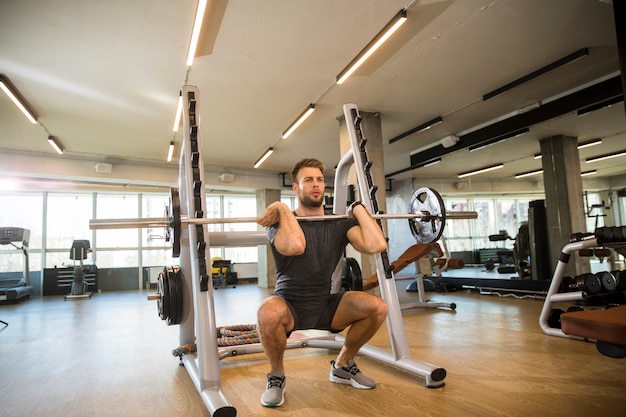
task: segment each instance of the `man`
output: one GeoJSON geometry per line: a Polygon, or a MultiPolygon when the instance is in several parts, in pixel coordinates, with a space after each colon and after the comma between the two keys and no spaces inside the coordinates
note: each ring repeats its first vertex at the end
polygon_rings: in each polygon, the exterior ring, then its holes
{"type": "Polygon", "coordinates": [[[352,360],[360,348],[374,335],[385,319],[387,312],[386,302],[379,297],[363,292],[354,291],[334,294],[330,294],[332,273],[340,260],[348,243],[362,253],[379,253],[386,249],[386,240],[380,227],[362,204],[356,202],[349,207],[349,219],[314,221],[298,221],[296,217],[324,215],[324,164],[316,159],[303,159],[297,163],[292,172],[292,188],[298,197],[298,206],[294,212],[281,202],[271,203],[257,220],[260,225],[266,227],[277,269],[277,281],[275,291],[263,302],[258,311],[258,332],[271,368],[266,389],[261,398],[261,403],[269,408],[283,405],[286,383],[283,359],[287,338],[292,331],[300,329],[318,329],[340,332],[349,326],[344,343],[337,357],[331,364],[329,380],[336,383],[347,384],[360,389],[370,389],[376,386],[375,382],[363,374],[352,360]]]}

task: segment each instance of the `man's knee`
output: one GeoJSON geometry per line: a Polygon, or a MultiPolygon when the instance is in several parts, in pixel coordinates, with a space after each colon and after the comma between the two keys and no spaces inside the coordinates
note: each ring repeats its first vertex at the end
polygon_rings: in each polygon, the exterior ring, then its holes
{"type": "Polygon", "coordinates": [[[290,313],[285,301],[279,297],[273,296],[264,301],[259,308],[257,312],[257,318],[259,326],[264,327],[275,327],[279,325],[284,324],[289,321],[290,313]]]}

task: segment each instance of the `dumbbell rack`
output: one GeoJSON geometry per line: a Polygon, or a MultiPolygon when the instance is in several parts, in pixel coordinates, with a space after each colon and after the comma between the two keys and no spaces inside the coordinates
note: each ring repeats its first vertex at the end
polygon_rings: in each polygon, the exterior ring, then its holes
{"type": "Polygon", "coordinates": [[[622,232],[626,227],[604,227],[596,229],[593,235],[586,236],[579,234],[576,241],[570,243],[564,246],[556,266],[551,283],[540,314],[539,323],[543,332],[549,335],[580,340],[585,340],[577,336],[565,334],[560,328],[551,327],[549,324],[554,308],[554,304],[558,302],[570,302],[584,300],[588,295],[585,291],[563,292],[559,292],[565,276],[565,269],[570,259],[572,253],[584,249],[599,247],[622,247],[626,246],[626,239],[622,232]]]}

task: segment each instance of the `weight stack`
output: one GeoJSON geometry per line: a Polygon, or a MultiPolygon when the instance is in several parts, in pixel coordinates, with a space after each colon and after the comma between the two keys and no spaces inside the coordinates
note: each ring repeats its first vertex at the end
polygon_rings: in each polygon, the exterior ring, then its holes
{"type": "Polygon", "coordinates": [[[529,226],[529,236],[532,276],[532,280],[549,280],[552,276],[552,267],[553,263],[550,254],[549,238],[547,224],[547,214],[544,200],[535,200],[529,202],[528,214],[529,226]]]}

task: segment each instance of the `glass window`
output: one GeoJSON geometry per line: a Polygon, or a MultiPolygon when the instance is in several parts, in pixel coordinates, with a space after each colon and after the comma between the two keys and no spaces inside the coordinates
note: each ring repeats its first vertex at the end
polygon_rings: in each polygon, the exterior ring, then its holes
{"type": "Polygon", "coordinates": [[[586,213],[587,213],[586,220],[586,224],[587,232],[594,232],[596,228],[604,226],[604,202],[602,201],[599,193],[585,193],[586,213]]]}
{"type": "Polygon", "coordinates": [[[171,247],[169,247],[165,249],[151,249],[142,251],[142,263],[144,267],[157,266],[179,265],[179,258],[172,258],[172,252],[171,247]]]}
{"type": "Polygon", "coordinates": [[[42,248],[42,224],[43,196],[39,194],[31,195],[0,195],[0,225],[4,227],[18,227],[30,230],[29,246],[30,250],[34,248],[38,249],[42,248]]]}
{"type": "MultiPolygon", "coordinates": [[[[221,207],[222,207],[221,200],[221,196],[212,195],[206,197],[206,218],[219,218],[223,217],[221,207]]],[[[223,231],[223,224],[208,224],[208,232],[217,231],[223,231]]]]}
{"type": "Polygon", "coordinates": [[[138,254],[138,250],[103,250],[99,249],[97,253],[97,264],[98,268],[113,268],[136,267],[139,265],[138,254]]]}
{"type": "MultiPolygon", "coordinates": [[[[224,198],[224,217],[230,218],[237,217],[256,217],[256,196],[252,195],[236,196],[226,195],[224,198]]],[[[256,246],[251,247],[228,247],[224,248],[224,259],[230,259],[233,263],[258,262],[258,250],[256,246]]],[[[257,230],[257,224],[253,222],[251,223],[236,223],[224,224],[224,231],[252,231],[257,230]]]]}
{"type": "Polygon", "coordinates": [[[481,245],[478,242],[479,239],[483,238],[485,242],[488,242],[488,236],[497,232],[495,229],[495,222],[494,204],[493,200],[476,199],[474,202],[474,209],[477,213],[478,217],[474,221],[474,231],[473,238],[478,240],[474,244],[476,248],[483,248],[487,246],[481,245]]]}
{"type": "MultiPolygon", "coordinates": [[[[514,237],[517,233],[518,226],[517,225],[516,212],[515,208],[516,208],[515,200],[511,199],[498,199],[496,203],[497,207],[497,230],[493,230],[491,234],[495,234],[505,230],[510,237],[514,237]]],[[[500,242],[505,244],[506,242],[500,242]]]]}
{"type": "MultiPolygon", "coordinates": [[[[62,249],[66,250],[65,259],[69,259],[69,253],[73,240],[87,239],[91,241],[92,233],[89,227],[89,221],[92,217],[92,203],[93,199],[91,194],[54,194],[52,193],[48,195],[46,220],[47,228],[46,232],[47,240],[46,245],[47,249],[62,249]]],[[[48,261],[45,264],[50,265],[48,261]]],[[[93,242],[91,244],[93,248],[93,242]]]]}
{"type": "MultiPolygon", "coordinates": [[[[169,195],[142,195],[142,212],[141,217],[154,218],[164,217],[166,214],[166,207],[169,206],[169,195]]],[[[142,245],[145,247],[161,247],[171,244],[165,241],[166,232],[165,228],[147,228],[141,230],[142,236],[142,245]]]]}
{"type": "MultiPolygon", "coordinates": [[[[98,219],[133,218],[138,218],[138,195],[134,194],[111,195],[103,194],[98,194],[96,200],[96,214],[98,219]]],[[[139,234],[138,229],[104,229],[96,231],[97,248],[127,248],[138,247],[139,234]]],[[[100,253],[98,250],[98,263],[100,266],[100,253]]],[[[137,266],[136,262],[133,266],[137,266]]]]}

